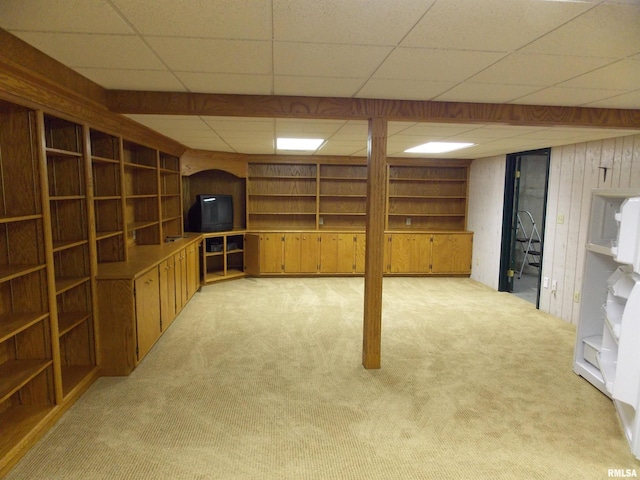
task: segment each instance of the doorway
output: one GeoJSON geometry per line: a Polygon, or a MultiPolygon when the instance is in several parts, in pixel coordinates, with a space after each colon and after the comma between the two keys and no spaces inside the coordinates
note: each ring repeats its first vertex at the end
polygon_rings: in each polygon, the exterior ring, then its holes
{"type": "Polygon", "coordinates": [[[508,155],[506,161],[505,190],[504,198],[499,291],[509,292],[534,304],[539,307],[541,271],[544,249],[544,231],[550,159],[550,148],[539,150],[523,152],[508,155]]]}

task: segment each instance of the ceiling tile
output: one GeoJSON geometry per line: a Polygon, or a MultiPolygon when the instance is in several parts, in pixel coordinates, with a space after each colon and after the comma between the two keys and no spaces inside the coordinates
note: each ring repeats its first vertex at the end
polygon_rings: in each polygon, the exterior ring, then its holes
{"type": "Polygon", "coordinates": [[[446,81],[458,82],[463,81],[504,57],[503,53],[453,50],[445,50],[414,48],[397,48],[389,56],[375,73],[373,78],[413,80],[446,81]]]}
{"type": "Polygon", "coordinates": [[[209,127],[217,132],[225,133],[239,131],[264,132],[273,134],[275,131],[275,119],[267,118],[226,117],[202,116],[201,118],[209,127]]]}
{"type": "Polygon", "coordinates": [[[551,87],[539,91],[516,99],[513,103],[539,105],[550,105],[579,106],[602,99],[610,97],[621,92],[617,90],[559,87],[551,87]]]}
{"type": "Polygon", "coordinates": [[[273,47],[274,67],[275,75],[296,76],[363,78],[369,77],[391,50],[389,47],[379,47],[348,45],[314,44],[282,42],[276,42],[273,47]]]}
{"type": "Polygon", "coordinates": [[[178,0],[167,1],[149,0],[111,0],[140,34],[148,35],[238,39],[271,40],[271,0],[228,0],[206,1],[178,0]]]}
{"type": "Polygon", "coordinates": [[[372,45],[388,45],[395,46],[407,33],[435,0],[403,0],[400,9],[398,3],[382,0],[353,0],[349,1],[339,0],[273,0],[273,13],[274,37],[276,41],[284,41],[372,45]]]}
{"type": "Polygon", "coordinates": [[[131,90],[164,91],[183,92],[187,91],[183,84],[177,79],[175,75],[168,71],[148,70],[132,70],[116,69],[94,68],[74,68],[77,72],[105,88],[110,89],[131,90]]]}
{"type": "MultiPolygon", "coordinates": [[[[598,88],[612,90],[632,90],[640,87],[640,62],[633,60],[623,60],[598,69],[567,81],[559,85],[565,87],[590,88],[598,88]]],[[[638,24],[638,30],[640,33],[640,21],[638,24]]]]}
{"type": "Polygon", "coordinates": [[[276,136],[281,137],[306,138],[328,138],[341,128],[345,122],[344,120],[317,120],[295,119],[276,119],[276,136]]]}
{"type": "Polygon", "coordinates": [[[204,39],[157,37],[146,37],[147,41],[154,50],[170,69],[184,72],[242,74],[271,74],[271,42],[267,41],[222,40],[204,39]]]}
{"type": "Polygon", "coordinates": [[[0,17],[2,21],[2,28],[7,30],[59,32],[75,33],[110,34],[131,34],[135,33],[119,14],[105,0],[2,0],[0,4],[0,17]]]}
{"type": "Polygon", "coordinates": [[[24,40],[50,56],[70,67],[106,68],[147,70],[166,70],[166,68],[148,47],[136,36],[116,35],[57,33],[20,32],[18,36],[24,40]]]}
{"type": "Polygon", "coordinates": [[[509,0],[508,4],[503,0],[447,0],[436,3],[420,21],[401,44],[402,46],[468,50],[479,50],[505,52],[513,51],[534,40],[547,31],[561,25],[590,8],[589,4],[557,2],[543,2],[531,0],[509,0]]]}
{"type": "Polygon", "coordinates": [[[396,79],[386,79],[372,78],[360,89],[356,96],[362,98],[395,99],[418,100],[430,100],[445,92],[455,86],[457,82],[449,81],[410,80],[396,79]]]}
{"type": "Polygon", "coordinates": [[[366,148],[367,143],[366,138],[361,141],[349,141],[331,140],[314,153],[317,155],[345,155],[350,156],[360,151],[364,148],[366,148]]]}
{"type": "Polygon", "coordinates": [[[463,82],[433,99],[439,101],[471,102],[478,103],[506,103],[527,94],[531,93],[540,89],[540,86],[520,85],[508,85],[496,83],[484,83],[463,82]]]}
{"type": "Polygon", "coordinates": [[[640,90],[625,94],[613,96],[605,99],[585,104],[585,106],[600,108],[625,108],[640,109],[640,90]]]}
{"type": "Polygon", "coordinates": [[[311,96],[332,97],[353,97],[365,81],[363,78],[340,78],[320,77],[298,76],[284,76],[276,75],[273,80],[275,95],[311,96]]]}
{"type": "Polygon", "coordinates": [[[200,131],[211,132],[211,128],[199,117],[186,115],[145,115],[137,114],[135,115],[125,115],[128,117],[137,122],[148,126],[155,129],[172,129],[176,131],[180,131],[184,130],[191,131],[200,131]]]}
{"type": "Polygon", "coordinates": [[[523,48],[522,52],[533,53],[545,53],[550,54],[622,58],[640,52],[640,3],[630,4],[602,4],[590,10],[583,15],[551,32],[523,48]]]}
{"type": "Polygon", "coordinates": [[[471,82],[502,84],[546,86],[551,85],[570,79],[613,62],[612,59],[593,57],[585,57],[514,53],[487,68],[470,79],[471,82]]]}
{"type": "Polygon", "coordinates": [[[272,75],[231,74],[221,73],[206,73],[184,72],[176,71],[175,75],[190,92],[204,93],[266,95],[272,94],[272,75]]]}

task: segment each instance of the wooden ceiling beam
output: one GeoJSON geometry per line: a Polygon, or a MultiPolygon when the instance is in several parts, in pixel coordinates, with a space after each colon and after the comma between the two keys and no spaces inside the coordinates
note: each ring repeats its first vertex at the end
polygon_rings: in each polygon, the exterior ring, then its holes
{"type": "Polygon", "coordinates": [[[636,129],[640,128],[640,110],[532,105],[394,100],[323,97],[306,97],[263,95],[201,94],[196,93],[108,90],[107,95],[107,105],[113,112],[125,114],[150,114],[284,118],[364,120],[371,118],[383,118],[389,121],[400,121],[442,123],[496,124],[515,126],[550,126],[636,129]]]}

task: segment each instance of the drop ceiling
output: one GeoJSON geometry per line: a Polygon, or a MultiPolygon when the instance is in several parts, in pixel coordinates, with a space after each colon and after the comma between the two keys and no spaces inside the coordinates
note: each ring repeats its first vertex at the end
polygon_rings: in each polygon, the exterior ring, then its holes
{"type": "MultiPolygon", "coordinates": [[[[640,110],[640,0],[588,0],[578,1],[514,0],[298,0],[3,0],[0,4],[0,27],[107,89],[152,91],[422,100],[629,109],[640,110]]],[[[366,155],[367,123],[360,120],[310,120],[169,115],[129,115],[133,119],[193,149],[272,155],[276,136],[323,138],[327,140],[315,155],[366,155]]],[[[389,122],[388,156],[411,156],[403,150],[428,141],[474,142],[476,146],[437,157],[476,158],[639,133],[635,130],[474,124],[389,122]]]]}

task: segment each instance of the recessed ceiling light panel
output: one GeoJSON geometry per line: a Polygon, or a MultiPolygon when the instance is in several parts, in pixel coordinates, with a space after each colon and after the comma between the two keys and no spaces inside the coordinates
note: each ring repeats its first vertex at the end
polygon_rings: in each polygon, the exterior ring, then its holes
{"type": "Polygon", "coordinates": [[[462,149],[470,147],[475,145],[474,143],[446,142],[429,142],[424,144],[405,150],[405,153],[444,153],[462,149]]]}
{"type": "Polygon", "coordinates": [[[294,138],[276,138],[276,149],[279,150],[307,151],[315,151],[321,146],[325,139],[316,139],[294,138]]]}

